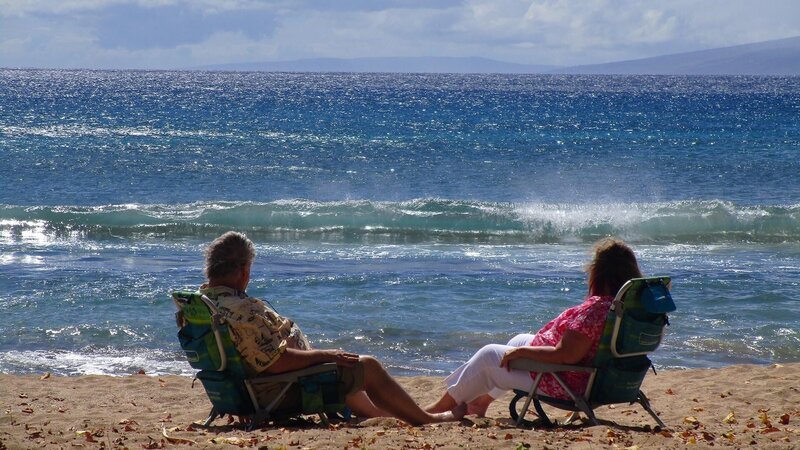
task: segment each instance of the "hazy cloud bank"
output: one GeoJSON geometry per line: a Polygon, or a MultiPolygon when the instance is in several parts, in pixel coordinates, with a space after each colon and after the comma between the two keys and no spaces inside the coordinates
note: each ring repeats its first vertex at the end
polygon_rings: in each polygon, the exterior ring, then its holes
{"type": "Polygon", "coordinates": [[[409,56],[478,56],[516,63],[568,65],[596,63],[746,43],[800,35],[800,2],[789,0],[766,1],[746,0],[673,1],[597,0],[578,2],[562,0],[524,1],[515,0],[397,1],[346,0],[342,1],[167,0],[40,0],[28,1],[0,0],[0,67],[171,68],[253,61],[285,60],[321,57],[343,58],[409,56]]]}

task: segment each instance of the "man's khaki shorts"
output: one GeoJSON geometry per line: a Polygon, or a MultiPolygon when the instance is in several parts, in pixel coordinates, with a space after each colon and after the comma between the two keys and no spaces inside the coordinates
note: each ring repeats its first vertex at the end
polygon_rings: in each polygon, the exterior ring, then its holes
{"type": "MultiPolygon", "coordinates": [[[[359,362],[351,367],[347,367],[337,366],[337,386],[339,397],[344,401],[345,397],[363,389],[364,383],[364,368],[363,363],[359,362]]],[[[277,407],[273,411],[276,413],[294,414],[302,410],[302,399],[301,386],[297,383],[292,383],[283,399],[279,402],[277,407]]],[[[271,383],[254,386],[255,395],[259,402],[261,408],[267,408],[275,399],[275,398],[285,386],[285,383],[271,383]]]]}

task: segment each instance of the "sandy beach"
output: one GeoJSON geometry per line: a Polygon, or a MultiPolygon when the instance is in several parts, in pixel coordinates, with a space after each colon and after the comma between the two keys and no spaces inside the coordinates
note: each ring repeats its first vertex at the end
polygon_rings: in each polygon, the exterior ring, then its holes
{"type": "MultiPolygon", "coordinates": [[[[494,402],[485,419],[469,417],[459,423],[410,427],[392,419],[370,419],[358,423],[336,424],[326,428],[309,421],[270,426],[248,432],[225,418],[206,430],[194,423],[204,418],[210,407],[202,387],[186,377],[135,375],[117,377],[105,376],[58,377],[46,374],[25,376],[0,375],[2,414],[0,418],[0,449],[55,448],[264,448],[274,449],[335,448],[552,448],[683,448],[687,446],[708,447],[797,448],[800,444],[800,363],[765,366],[731,366],[719,369],[681,370],[662,371],[645,379],[644,389],[669,429],[659,430],[639,405],[619,405],[597,409],[600,426],[579,424],[548,430],[516,429],[508,418],[507,400],[494,402]]],[[[399,379],[413,397],[423,404],[432,400],[441,392],[441,379],[434,377],[408,377],[399,379]]],[[[551,417],[564,418],[563,412],[553,411],[551,417]]]]}

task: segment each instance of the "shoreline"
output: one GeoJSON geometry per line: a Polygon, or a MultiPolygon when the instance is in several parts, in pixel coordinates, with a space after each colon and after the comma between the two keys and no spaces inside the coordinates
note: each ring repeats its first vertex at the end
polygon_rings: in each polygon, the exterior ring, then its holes
{"type": "MultiPolygon", "coordinates": [[[[655,429],[655,423],[640,406],[623,404],[596,408],[599,426],[580,424],[548,430],[528,430],[514,427],[506,411],[510,394],[495,402],[483,419],[468,416],[463,422],[410,427],[394,419],[379,418],[324,428],[318,425],[297,423],[265,427],[249,432],[228,424],[227,418],[218,420],[207,430],[191,423],[204,419],[211,408],[202,386],[187,377],[134,375],[126,376],[87,375],[74,377],[0,374],[0,449],[55,448],[232,448],[238,446],[249,448],[528,448],[682,448],[694,444],[699,447],[800,448],[800,363],[765,365],[739,365],[708,369],[664,370],[646,377],[643,387],[653,406],[668,426],[664,431],[655,429]]],[[[397,378],[419,404],[426,404],[442,393],[442,377],[417,376],[397,378]]],[[[548,409],[550,417],[563,421],[564,412],[548,409]]]]}

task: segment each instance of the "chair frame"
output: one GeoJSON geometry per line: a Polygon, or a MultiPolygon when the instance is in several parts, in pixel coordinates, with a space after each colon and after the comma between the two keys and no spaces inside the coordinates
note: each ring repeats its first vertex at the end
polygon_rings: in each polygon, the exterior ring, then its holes
{"type": "MultiPolygon", "coordinates": [[[[515,360],[510,363],[511,369],[538,372],[527,394],[517,394],[508,406],[517,427],[521,427],[526,422],[524,418],[532,401],[539,417],[543,420],[545,428],[553,425],[541,406],[541,402],[557,408],[572,411],[572,415],[567,419],[566,424],[570,424],[579,418],[579,413],[583,412],[594,426],[599,424],[593,409],[608,403],[592,403],[588,400],[591,394],[591,389],[597,372],[597,368],[581,366],[541,363],[529,360],[515,360]],[[538,387],[544,374],[551,374],[559,384],[571,398],[571,402],[542,395],[538,393],[538,387]],[[558,374],[558,372],[588,372],[590,376],[584,396],[579,396],[575,394],[558,374]],[[516,412],[516,402],[523,397],[527,398],[520,413],[516,412]]],[[[645,409],[661,428],[666,428],[665,424],[655,412],[643,391],[639,390],[637,398],[634,402],[638,403],[645,409]]]]}
{"type": "MultiPolygon", "coordinates": [[[[337,367],[335,363],[324,363],[302,369],[283,373],[246,378],[242,380],[255,412],[251,415],[251,420],[247,427],[248,431],[253,429],[254,425],[272,420],[272,413],[289,390],[302,377],[328,372],[337,372],[337,367]],[[255,393],[258,385],[270,383],[285,383],[282,389],[269,404],[265,405],[260,404],[255,393]]],[[[224,324],[224,319],[215,305],[205,294],[199,297],[211,313],[211,326],[220,357],[220,363],[214,371],[221,372],[226,370],[228,366],[227,355],[222,342],[219,326],[224,324]]],[[[201,426],[208,427],[217,419],[225,415],[212,406],[210,413],[201,426]]],[[[180,310],[182,304],[188,303],[189,299],[173,295],[174,301],[180,310]]],[[[330,423],[326,413],[322,411],[318,413],[322,423],[327,427],[330,423]]]]}
{"type": "MultiPolygon", "coordinates": [[[[269,421],[274,410],[280,403],[292,385],[298,382],[300,377],[332,371],[336,371],[336,364],[332,363],[326,363],[290,372],[247,379],[243,380],[249,396],[255,411],[251,418],[251,422],[248,426],[248,430],[252,429],[256,424],[269,421]],[[268,405],[263,406],[259,403],[255,394],[258,384],[268,384],[270,383],[287,383],[276,396],[268,405]]],[[[202,425],[208,427],[215,420],[223,415],[213,407],[212,408],[207,418],[202,425]]],[[[330,422],[325,412],[319,412],[318,415],[322,423],[327,427],[330,422]]]]}
{"type": "MultiPolygon", "coordinates": [[[[569,424],[579,418],[582,411],[593,425],[599,424],[594,411],[596,407],[611,403],[595,403],[589,401],[598,369],[594,367],[545,363],[523,359],[519,359],[510,362],[511,369],[537,373],[527,393],[516,391],[516,395],[509,404],[509,412],[519,428],[526,422],[524,418],[532,402],[545,427],[554,426],[542,408],[541,402],[557,408],[573,412],[565,423],[569,424]],[[542,395],[538,392],[538,388],[544,374],[550,374],[570,397],[572,401],[554,398],[542,395]],[[589,379],[583,396],[576,395],[561,377],[558,372],[589,372],[589,379]],[[516,404],[524,396],[526,399],[520,414],[516,410],[516,404]]],[[[616,316],[610,344],[611,353],[616,358],[622,358],[645,355],[651,352],[617,353],[616,344],[624,313],[623,308],[624,296],[633,285],[635,281],[643,279],[637,279],[626,282],[620,289],[613,301],[609,311],[614,312],[616,316]]],[[[645,409],[661,428],[666,428],[665,424],[651,407],[649,400],[640,389],[636,399],[629,404],[638,403],[645,409]]],[[[652,277],[645,279],[664,281],[667,277],[652,277]]],[[[664,332],[663,327],[658,340],[658,346],[663,338],[664,332]]]]}

